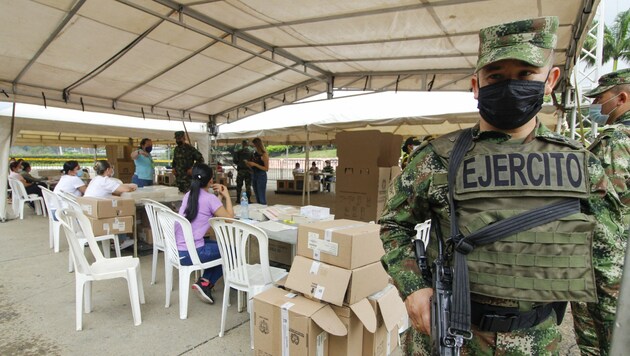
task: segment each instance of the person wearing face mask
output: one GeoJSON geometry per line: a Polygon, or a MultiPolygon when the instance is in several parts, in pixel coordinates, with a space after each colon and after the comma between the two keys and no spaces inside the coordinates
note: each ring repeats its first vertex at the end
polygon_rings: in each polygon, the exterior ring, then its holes
{"type": "Polygon", "coordinates": [[[409,158],[415,146],[420,145],[420,141],[415,137],[411,137],[407,138],[403,145],[401,149],[403,153],[401,157],[401,169],[405,169],[408,163],[409,158]]]}
{"type": "Polygon", "coordinates": [[[449,327],[455,341],[462,341],[461,354],[558,354],[561,335],[557,325],[561,322],[568,301],[592,302],[590,315],[598,329],[590,329],[596,351],[605,355],[610,345],[624,253],[624,249],[615,242],[622,238],[620,203],[598,159],[579,144],[546,128],[536,116],[542,105],[544,95],[551,93],[560,76],[560,69],[553,66],[558,17],[542,17],[483,28],[480,32],[479,56],[471,83],[481,116],[476,126],[441,136],[415,150],[405,170],[392,182],[385,208],[379,220],[385,253],[381,260],[404,300],[412,326],[403,337],[405,354],[428,354],[430,348],[432,283],[420,274],[414,250],[415,225],[430,220],[431,227],[426,256],[430,267],[439,254],[452,272],[449,327]]]}
{"type": "Polygon", "coordinates": [[[84,174],[77,160],[71,160],[64,163],[62,172],[63,170],[64,176],[63,174],[54,189],[54,193],[65,192],[77,196],[82,196],[85,192],[87,187],[86,187],[85,183],[81,178],[84,174]]]}
{"type": "MultiPolygon", "coordinates": [[[[630,153],[630,69],[623,69],[602,76],[598,82],[598,86],[585,94],[586,97],[595,98],[590,108],[590,119],[601,125],[606,125],[603,130],[589,148],[601,161],[607,175],[610,179],[622,202],[626,207],[630,207],[630,161],[628,157],[630,153]]],[[[630,211],[626,210],[627,214],[624,217],[625,226],[630,227],[630,211]]]]}
{"type": "Polygon", "coordinates": [[[176,183],[180,192],[185,193],[190,189],[192,169],[193,165],[200,163],[204,163],[204,159],[201,153],[194,147],[185,141],[185,131],[177,131],[174,136],[177,144],[173,152],[172,171],[176,178],[176,183]]]}
{"type": "Polygon", "coordinates": [[[140,147],[131,153],[131,157],[134,161],[135,167],[135,172],[132,178],[132,183],[136,184],[139,188],[153,185],[154,177],[154,163],[151,154],[152,148],[153,148],[151,139],[147,138],[143,138],[140,143],[140,147]]]}

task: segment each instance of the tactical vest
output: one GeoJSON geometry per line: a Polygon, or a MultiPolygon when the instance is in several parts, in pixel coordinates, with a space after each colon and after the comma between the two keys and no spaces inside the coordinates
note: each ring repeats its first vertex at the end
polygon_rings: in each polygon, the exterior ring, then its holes
{"type": "MultiPolygon", "coordinates": [[[[473,148],[467,152],[458,168],[454,194],[460,231],[465,236],[489,224],[568,197],[586,199],[590,192],[590,181],[587,168],[587,155],[585,150],[572,147],[565,143],[547,141],[539,138],[523,145],[498,144],[480,141],[473,143],[473,148]]],[[[471,292],[491,297],[535,302],[572,301],[596,301],[596,294],[592,255],[592,245],[595,220],[585,214],[579,213],[528,230],[487,245],[477,246],[467,256],[471,292]]],[[[457,134],[433,140],[431,144],[446,166],[457,134]]],[[[450,218],[444,210],[439,216],[443,238],[450,237],[450,218]]],[[[434,176],[434,185],[447,184],[446,177],[434,176]]]]}

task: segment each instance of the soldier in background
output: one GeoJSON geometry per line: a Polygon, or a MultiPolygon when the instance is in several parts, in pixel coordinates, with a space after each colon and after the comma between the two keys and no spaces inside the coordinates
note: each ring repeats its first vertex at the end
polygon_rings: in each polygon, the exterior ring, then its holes
{"type": "Polygon", "coordinates": [[[253,158],[253,152],[247,140],[243,140],[241,149],[235,152],[234,157],[234,162],[237,168],[236,189],[236,204],[239,204],[242,192],[242,186],[245,185],[245,189],[249,204],[251,201],[252,172],[252,169],[245,163],[253,158]]]}
{"type": "Polygon", "coordinates": [[[172,164],[173,173],[176,178],[176,183],[180,192],[185,193],[190,189],[192,167],[198,163],[204,163],[204,159],[201,153],[195,148],[185,141],[185,131],[177,131],[174,136],[177,145],[174,150],[172,164]]]}
{"type": "MultiPolygon", "coordinates": [[[[412,327],[403,338],[405,354],[427,354],[431,319],[430,300],[433,293],[430,283],[422,278],[416,263],[411,239],[416,224],[431,219],[432,227],[427,252],[429,263],[437,256],[438,225],[446,248],[446,259],[452,267],[456,255],[468,272],[469,299],[460,292],[458,301],[470,302],[470,315],[464,318],[472,323],[472,339],[464,342],[462,354],[470,355],[489,354],[530,355],[557,354],[561,335],[557,326],[564,315],[567,300],[593,302],[590,314],[599,330],[588,330],[597,337],[598,353],[607,354],[610,344],[625,248],[616,242],[623,238],[620,203],[598,159],[579,144],[547,129],[535,116],[542,107],[544,95],[551,93],[560,76],[560,69],[552,66],[558,23],[557,17],[545,17],[489,27],[481,30],[478,62],[471,84],[482,118],[472,130],[461,130],[422,144],[412,155],[406,169],[393,181],[381,219],[381,236],[386,252],[381,260],[405,301],[412,327]],[[571,215],[539,225],[490,243],[476,245],[465,238],[471,234],[513,216],[545,206],[555,201],[572,203],[571,215]],[[466,134],[474,144],[468,146],[455,174],[453,186],[448,183],[448,168],[455,141],[466,134]],[[454,206],[460,234],[451,234],[451,202],[454,206]]],[[[462,276],[454,271],[456,280],[462,276]]]]}
{"type": "MultiPolygon", "coordinates": [[[[589,148],[600,160],[606,174],[624,206],[623,224],[626,230],[623,241],[624,249],[627,242],[627,232],[630,226],[630,168],[630,69],[624,69],[603,75],[599,80],[597,87],[584,95],[594,99],[593,104],[598,106],[598,110],[591,113],[591,119],[601,125],[606,125],[595,141],[589,148]]],[[[580,303],[574,302],[571,306],[577,343],[583,355],[598,355],[601,350],[599,342],[603,337],[609,338],[610,334],[597,335],[596,330],[602,330],[597,316],[600,305],[608,306],[612,312],[616,309],[612,303],[605,300],[598,304],[592,303],[580,303]]],[[[612,316],[607,322],[614,322],[612,316]]]]}

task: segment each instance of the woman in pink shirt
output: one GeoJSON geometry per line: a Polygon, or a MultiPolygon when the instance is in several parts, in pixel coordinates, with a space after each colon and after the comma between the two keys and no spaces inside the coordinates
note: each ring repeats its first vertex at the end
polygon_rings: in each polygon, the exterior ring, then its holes
{"type": "MultiPolygon", "coordinates": [[[[191,222],[192,230],[196,249],[201,262],[213,261],[220,258],[220,253],[216,240],[203,240],[206,233],[211,227],[208,219],[215,217],[234,218],[234,213],[228,189],[223,185],[213,183],[213,170],[206,164],[197,164],[192,169],[192,178],[190,191],[185,194],[179,213],[191,222]],[[218,193],[219,197],[215,196],[214,192],[218,193]],[[223,197],[224,203],[219,199],[223,197]]],[[[211,293],[211,289],[222,276],[222,267],[218,266],[205,270],[202,276],[192,287],[199,295],[201,299],[211,304],[214,303],[211,293]]],[[[192,264],[185,242],[181,226],[175,225],[175,233],[181,264],[188,265],[192,264]]]]}

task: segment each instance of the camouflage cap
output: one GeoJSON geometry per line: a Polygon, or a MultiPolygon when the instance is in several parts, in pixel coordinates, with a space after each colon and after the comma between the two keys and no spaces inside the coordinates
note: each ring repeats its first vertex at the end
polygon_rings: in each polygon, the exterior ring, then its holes
{"type": "Polygon", "coordinates": [[[185,132],[183,131],[176,131],[174,134],[174,138],[183,137],[185,136],[185,132]]]}
{"type": "Polygon", "coordinates": [[[630,84],[630,68],[609,73],[604,75],[599,78],[597,87],[584,94],[587,98],[588,97],[594,98],[602,93],[607,91],[618,85],[630,84]]]}
{"type": "Polygon", "coordinates": [[[477,72],[486,65],[505,59],[514,59],[523,61],[537,67],[543,67],[547,62],[556,44],[557,40],[556,32],[559,24],[557,17],[543,17],[532,19],[524,20],[488,27],[480,30],[479,56],[476,67],[475,72],[477,72]]]}

